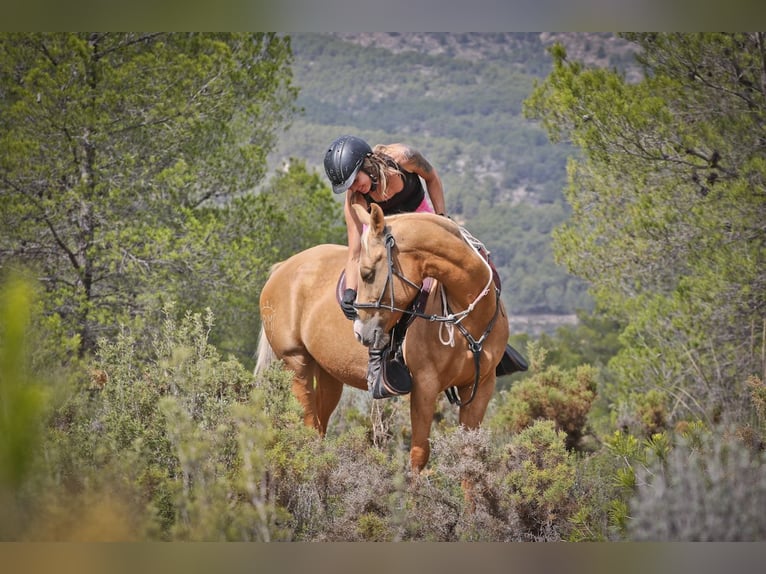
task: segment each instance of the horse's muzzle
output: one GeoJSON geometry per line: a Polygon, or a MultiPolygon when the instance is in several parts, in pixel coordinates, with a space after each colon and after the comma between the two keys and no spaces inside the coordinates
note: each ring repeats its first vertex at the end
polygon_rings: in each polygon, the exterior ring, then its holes
{"type": "Polygon", "coordinates": [[[357,339],[361,343],[365,346],[374,349],[383,349],[390,343],[390,334],[384,328],[379,318],[375,317],[363,322],[358,316],[355,320],[353,329],[357,339]]]}

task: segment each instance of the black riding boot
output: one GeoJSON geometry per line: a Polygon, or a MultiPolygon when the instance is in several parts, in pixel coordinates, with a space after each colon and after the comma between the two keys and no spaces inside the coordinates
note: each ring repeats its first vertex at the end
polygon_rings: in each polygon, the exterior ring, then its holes
{"type": "Polygon", "coordinates": [[[508,343],[502,358],[496,369],[496,376],[510,375],[515,372],[524,371],[528,371],[528,364],[525,358],[508,343]]]}
{"type": "Polygon", "coordinates": [[[375,399],[385,398],[407,394],[412,390],[412,379],[409,370],[398,355],[389,359],[390,349],[386,348],[382,350],[370,349],[367,376],[368,387],[375,399]]]}

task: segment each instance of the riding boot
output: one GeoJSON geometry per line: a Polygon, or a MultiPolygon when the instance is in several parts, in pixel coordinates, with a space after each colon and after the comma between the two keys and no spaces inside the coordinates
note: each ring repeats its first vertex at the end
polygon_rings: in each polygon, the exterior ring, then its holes
{"type": "Polygon", "coordinates": [[[390,349],[370,349],[367,376],[368,388],[375,399],[385,398],[407,394],[412,390],[412,380],[410,372],[402,360],[397,356],[389,359],[390,349]]]}
{"type": "Polygon", "coordinates": [[[528,370],[528,364],[525,358],[508,343],[502,358],[496,369],[496,376],[510,375],[515,372],[526,371],[528,370]]]}

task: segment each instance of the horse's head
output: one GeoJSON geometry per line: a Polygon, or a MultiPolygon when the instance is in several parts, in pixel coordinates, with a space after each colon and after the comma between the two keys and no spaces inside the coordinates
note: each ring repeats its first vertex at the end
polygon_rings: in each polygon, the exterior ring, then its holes
{"type": "Polygon", "coordinates": [[[382,349],[389,343],[391,330],[416,297],[420,286],[414,282],[421,280],[415,273],[414,266],[400,257],[394,238],[387,225],[381,208],[373,203],[369,213],[360,206],[354,206],[360,219],[366,227],[363,233],[359,267],[360,273],[356,300],[358,315],[353,329],[362,344],[375,349],[382,349]]]}

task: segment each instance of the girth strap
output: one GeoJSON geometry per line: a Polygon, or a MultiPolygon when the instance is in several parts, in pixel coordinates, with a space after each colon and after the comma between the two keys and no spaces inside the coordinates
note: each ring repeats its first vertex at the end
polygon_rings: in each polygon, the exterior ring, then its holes
{"type": "Polygon", "coordinates": [[[495,312],[490,322],[482,335],[477,341],[461,323],[456,323],[456,325],[468,342],[469,349],[473,352],[475,374],[474,381],[469,399],[464,403],[460,401],[455,387],[450,387],[444,391],[450,403],[461,407],[470,403],[475,397],[480,379],[480,360],[484,341],[491,331],[499,315],[500,303],[500,293],[499,289],[495,289],[496,297],[496,307],[495,312]]]}

